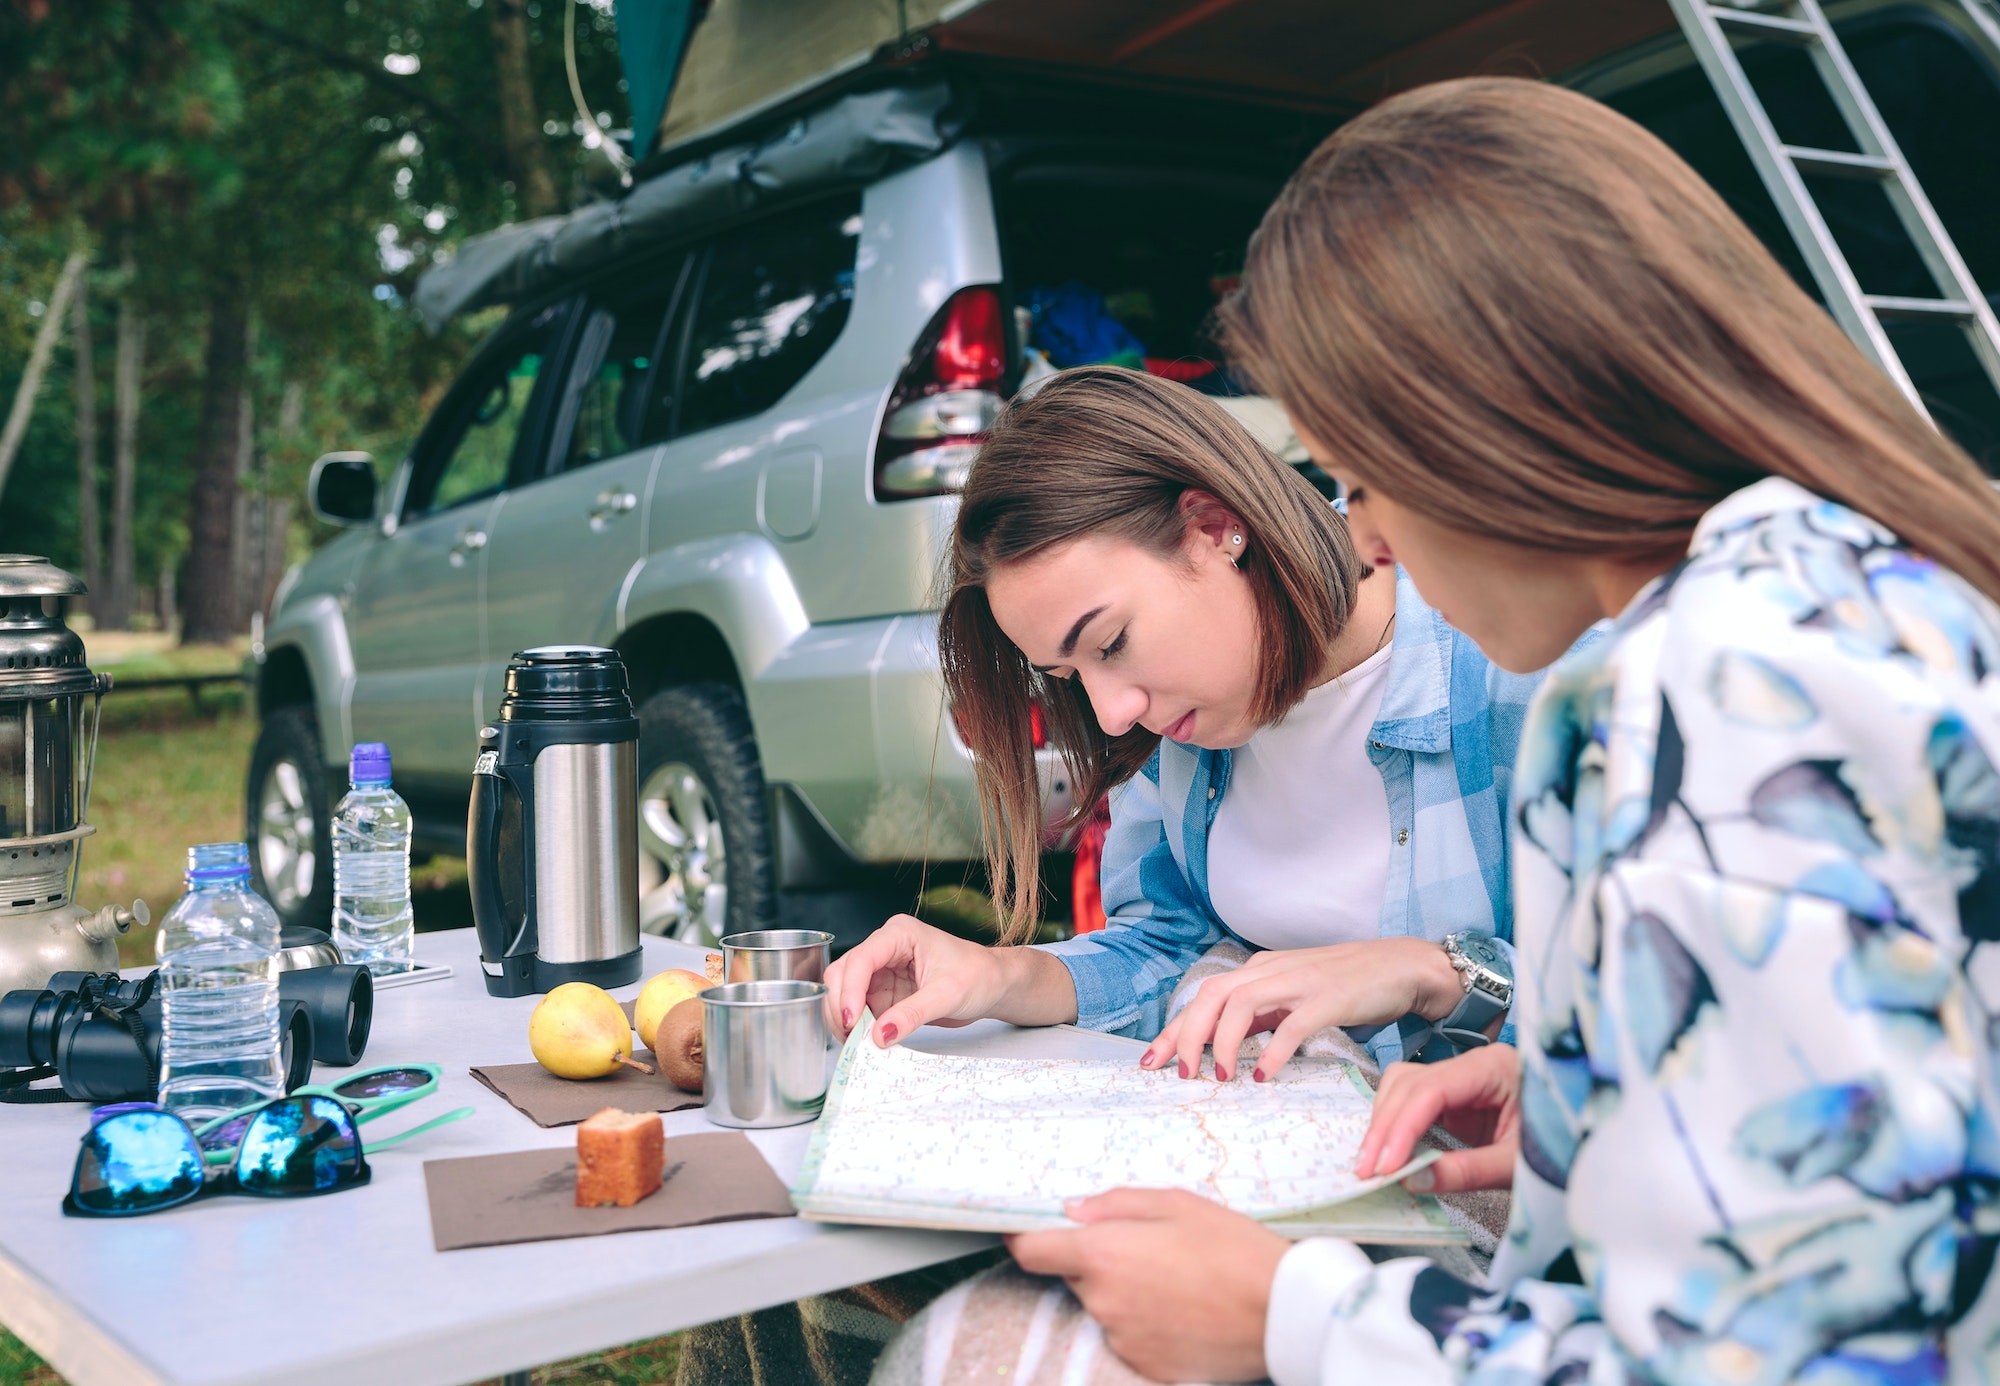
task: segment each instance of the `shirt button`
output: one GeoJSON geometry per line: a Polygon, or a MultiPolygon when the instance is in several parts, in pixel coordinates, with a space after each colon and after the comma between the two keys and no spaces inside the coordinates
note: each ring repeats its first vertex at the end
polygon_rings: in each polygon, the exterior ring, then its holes
{"type": "Polygon", "coordinates": [[[1216,788],[1211,786],[1207,792],[1208,799],[1212,800],[1216,798],[1217,794],[1216,788]]]}
{"type": "Polygon", "coordinates": [[[1409,837],[1409,833],[1407,829],[1399,830],[1397,837],[1397,841],[1398,845],[1406,845],[1409,837]]]}
{"type": "Polygon", "coordinates": [[[1379,741],[1374,741],[1370,743],[1374,749],[1379,750],[1385,749],[1383,744],[1379,741]]]}

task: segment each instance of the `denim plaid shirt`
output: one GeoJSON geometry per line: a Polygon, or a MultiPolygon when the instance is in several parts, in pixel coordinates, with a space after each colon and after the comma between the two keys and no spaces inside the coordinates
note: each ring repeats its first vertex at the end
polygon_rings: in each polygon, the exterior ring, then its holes
{"type": "MultiPolygon", "coordinates": [[[[1368,749],[1386,789],[1393,838],[1378,936],[1441,939],[1458,931],[1486,932],[1512,947],[1505,820],[1511,774],[1526,708],[1541,676],[1514,676],[1498,669],[1424,601],[1399,569],[1389,680],[1368,749]]],[[[1106,929],[1042,948],[1063,960],[1075,985],[1080,1026],[1143,1038],[1160,1032],[1175,985],[1203,952],[1234,935],[1219,919],[1209,897],[1207,839],[1229,782],[1232,753],[1165,741],[1140,774],[1114,793],[1101,865],[1106,929]]],[[[1421,1019],[1407,1016],[1401,1024],[1351,1030],[1384,1066],[1411,1053],[1429,1033],[1421,1019]]]]}

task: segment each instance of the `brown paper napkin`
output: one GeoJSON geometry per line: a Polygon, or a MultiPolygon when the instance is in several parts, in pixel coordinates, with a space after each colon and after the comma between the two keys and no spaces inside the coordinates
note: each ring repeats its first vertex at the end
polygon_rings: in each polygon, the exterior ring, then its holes
{"type": "Polygon", "coordinates": [[[576,1124],[608,1106],[624,1110],[669,1112],[702,1105],[702,1094],[682,1092],[663,1076],[644,1074],[626,1067],[606,1077],[586,1080],[561,1079],[549,1073],[537,1063],[472,1067],[472,1076],[544,1128],[576,1124]]]}
{"type": "Polygon", "coordinates": [[[753,1143],[740,1132],[717,1132],[669,1138],[666,1142],[663,1188],[630,1208],[575,1206],[575,1151],[564,1147],[425,1162],[424,1166],[434,1242],[437,1251],[794,1215],[788,1191],[753,1143]]]}

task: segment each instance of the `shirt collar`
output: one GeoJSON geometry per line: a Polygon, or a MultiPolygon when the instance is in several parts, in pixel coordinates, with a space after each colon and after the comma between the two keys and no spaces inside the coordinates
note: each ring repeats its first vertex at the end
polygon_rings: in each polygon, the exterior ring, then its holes
{"type": "Polygon", "coordinates": [[[1396,627],[1392,642],[1388,678],[1379,715],[1370,732],[1371,742],[1417,752],[1434,753],[1448,749],[1451,741],[1451,671],[1454,641],[1460,638],[1439,613],[1425,603],[1410,578],[1399,566],[1396,571],[1396,627]]]}

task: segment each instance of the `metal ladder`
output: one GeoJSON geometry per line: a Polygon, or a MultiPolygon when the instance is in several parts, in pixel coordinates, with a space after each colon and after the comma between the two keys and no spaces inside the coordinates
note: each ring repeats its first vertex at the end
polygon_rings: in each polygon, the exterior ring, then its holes
{"type": "MultiPolygon", "coordinates": [[[[1947,322],[1959,325],[1996,390],[2000,390],[2000,321],[1974,281],[1854,69],[1817,0],[1670,0],[1673,11],[1819,286],[1829,311],[1853,341],[1893,379],[1910,401],[1929,416],[1884,327],[1889,322],[1947,322]],[[1807,174],[1874,182],[1882,187],[1905,232],[1942,294],[1934,298],[1865,294],[1833,236],[1804,178],[1807,174]],[[1731,36],[1781,43],[1806,51],[1861,153],[1853,153],[1784,144],[1731,46],[1731,36]]],[[[1976,0],[1962,0],[1976,25],[1990,34],[1994,22],[1976,0]]]]}

